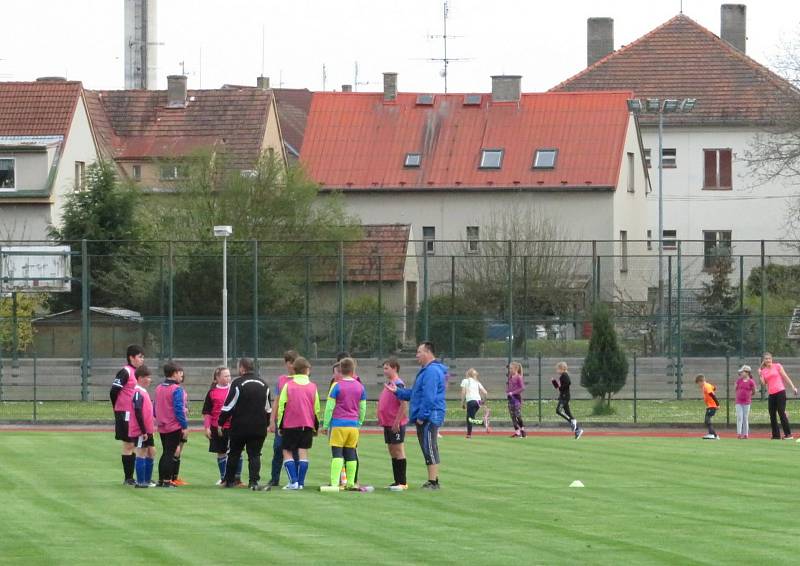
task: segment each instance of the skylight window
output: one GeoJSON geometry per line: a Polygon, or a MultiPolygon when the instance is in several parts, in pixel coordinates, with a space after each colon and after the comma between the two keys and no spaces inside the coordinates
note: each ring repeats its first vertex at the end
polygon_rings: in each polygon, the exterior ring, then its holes
{"type": "Polygon", "coordinates": [[[463,105],[468,106],[480,106],[482,98],[481,94],[466,94],[464,97],[463,105]]]}
{"type": "Polygon", "coordinates": [[[418,94],[416,100],[416,105],[433,105],[434,101],[434,94],[418,94]]]}
{"type": "Polygon", "coordinates": [[[501,169],[502,161],[504,151],[503,149],[483,149],[481,154],[480,167],[482,169],[501,169]]]}
{"type": "Polygon", "coordinates": [[[420,167],[421,163],[421,154],[417,153],[408,153],[405,155],[404,166],[410,168],[416,168],[420,167]]]}
{"type": "Polygon", "coordinates": [[[555,167],[558,150],[554,149],[538,149],[535,154],[533,168],[553,168],[555,167]]]}

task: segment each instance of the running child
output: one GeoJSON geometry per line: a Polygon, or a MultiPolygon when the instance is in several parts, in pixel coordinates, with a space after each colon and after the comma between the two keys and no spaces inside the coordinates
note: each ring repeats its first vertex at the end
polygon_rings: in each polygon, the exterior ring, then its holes
{"type": "Polygon", "coordinates": [[[282,444],[285,467],[290,481],[283,489],[292,490],[303,489],[308,467],[308,451],[311,447],[319,426],[319,417],[320,405],[317,387],[309,378],[311,366],[305,358],[299,356],[293,363],[294,373],[284,386],[279,397],[277,422],[279,432],[282,436],[282,444]],[[294,451],[298,452],[299,459],[296,463],[293,456],[294,451]]]}
{"type": "Polygon", "coordinates": [[[556,410],[556,414],[567,421],[571,427],[576,439],[580,438],[584,431],[578,424],[576,419],[572,415],[569,404],[571,398],[570,389],[571,381],[566,362],[562,361],[556,365],[556,369],[559,374],[559,378],[551,380],[552,385],[558,390],[559,396],[556,410]]]}
{"type": "MultiPolygon", "coordinates": [[[[219,431],[219,416],[230,389],[231,375],[229,368],[221,366],[214,370],[211,386],[205,398],[202,410],[204,422],[205,435],[209,440],[209,452],[216,453],[220,478],[216,485],[221,485],[224,480],[227,461],[227,456],[229,440],[230,420],[221,427],[222,435],[219,431]]],[[[240,458],[236,479],[237,483],[241,483],[241,469],[243,462],[240,458]]]]}
{"type": "MultiPolygon", "coordinates": [[[[388,486],[389,491],[401,491],[407,489],[406,468],[406,459],[404,447],[405,432],[408,421],[408,401],[401,401],[388,388],[383,388],[378,401],[377,410],[378,425],[383,427],[385,442],[392,461],[393,483],[388,486]]],[[[399,377],[400,363],[393,357],[383,362],[383,371],[387,384],[393,384],[398,388],[404,388],[405,384],[399,377]]]]}
{"type": "Polygon", "coordinates": [[[136,439],[135,452],[136,488],[148,488],[156,485],[151,482],[155,455],[153,405],[147,389],[151,383],[152,374],[146,365],[141,365],[134,371],[137,382],[132,400],[128,434],[130,438],[136,439]]]}
{"type": "Polygon", "coordinates": [[[466,438],[471,439],[473,424],[483,425],[483,420],[475,418],[479,408],[488,396],[487,390],[484,388],[479,379],[479,373],[473,367],[466,371],[465,378],[461,383],[461,402],[462,408],[467,410],[466,421],[466,425],[467,431],[466,438]]]}
{"type": "Polygon", "coordinates": [[[695,379],[695,382],[699,387],[703,395],[706,407],[704,423],[708,428],[708,433],[702,439],[710,439],[717,440],[720,438],[715,431],[711,422],[719,407],[719,402],[715,394],[716,386],[706,381],[704,374],[698,374],[695,379]]]}
{"type": "Polygon", "coordinates": [[[755,382],[752,378],[751,366],[747,365],[743,365],[738,371],[739,376],[735,384],[736,399],[737,439],[747,439],[749,435],[749,416],[753,394],[757,390],[755,382]]]}
{"type": "Polygon", "coordinates": [[[339,361],[340,380],[333,385],[327,399],[323,427],[323,435],[330,429],[329,440],[332,455],[331,466],[331,486],[338,486],[342,467],[345,466],[347,478],[346,490],[358,490],[356,479],[358,464],[355,452],[359,442],[359,431],[366,415],[366,391],[363,385],[354,379],[355,365],[354,359],[346,357],[339,361]]]}
{"type": "Polygon", "coordinates": [[[507,388],[506,387],[509,412],[515,431],[511,438],[522,438],[526,437],[523,420],[521,415],[522,403],[522,394],[525,388],[522,366],[517,362],[511,362],[507,367],[508,371],[507,388]]]}
{"type": "Polygon", "coordinates": [[[122,442],[121,458],[124,475],[123,485],[135,485],[134,474],[135,463],[134,444],[135,439],[128,437],[130,415],[129,410],[136,385],[135,370],[144,363],[144,351],[139,345],[128,345],[126,353],[126,365],[117,373],[110,390],[110,399],[113,407],[115,419],[115,439],[122,442]]]}
{"type": "Polygon", "coordinates": [[[185,392],[180,384],[179,367],[173,362],[167,362],[163,369],[165,379],[156,389],[154,414],[162,445],[162,454],[159,460],[159,479],[157,487],[169,488],[174,487],[172,480],[174,473],[174,464],[175,454],[182,439],[188,437],[188,423],[185,410],[185,392]]]}

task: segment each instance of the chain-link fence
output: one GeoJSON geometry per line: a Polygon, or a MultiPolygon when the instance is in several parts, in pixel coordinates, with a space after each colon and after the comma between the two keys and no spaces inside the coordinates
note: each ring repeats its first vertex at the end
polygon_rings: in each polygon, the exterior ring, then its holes
{"type": "MultiPolygon", "coordinates": [[[[279,358],[284,350],[294,347],[311,359],[324,359],[346,350],[361,358],[382,359],[389,355],[410,355],[420,339],[433,340],[441,355],[461,366],[464,359],[538,360],[538,356],[583,359],[589,344],[592,306],[601,302],[612,306],[620,342],[630,356],[657,360],[661,379],[685,382],[688,358],[710,357],[751,358],[766,350],[787,358],[799,352],[792,328],[794,309],[800,302],[800,253],[792,242],[726,240],[717,236],[700,241],[665,241],[659,253],[659,241],[458,241],[381,239],[334,242],[228,241],[225,254],[221,240],[198,242],[77,242],[70,244],[71,270],[59,276],[70,279],[70,292],[33,294],[36,283],[29,273],[0,271],[4,292],[0,320],[4,388],[17,357],[53,365],[63,358],[78,376],[81,399],[91,400],[93,383],[102,360],[122,360],[128,343],[143,344],[149,359],[221,359],[223,328],[225,324],[229,357],[279,358]],[[227,321],[222,318],[223,263],[226,267],[227,321]],[[14,280],[21,281],[16,292],[10,292],[14,280]]],[[[3,247],[29,245],[24,242],[6,242],[3,247]]]]}

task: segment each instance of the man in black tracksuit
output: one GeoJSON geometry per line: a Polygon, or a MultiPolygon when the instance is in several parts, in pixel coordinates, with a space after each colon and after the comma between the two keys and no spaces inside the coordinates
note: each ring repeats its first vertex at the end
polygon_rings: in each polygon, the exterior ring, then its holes
{"type": "Polygon", "coordinates": [[[261,449],[266,438],[271,410],[272,398],[268,385],[255,373],[253,360],[249,358],[241,358],[238,363],[239,377],[231,383],[230,390],[219,417],[220,434],[224,424],[230,420],[228,457],[223,487],[232,487],[236,485],[235,477],[243,449],[246,449],[249,462],[249,488],[255,491],[268,490],[270,486],[260,486],[261,449]]]}

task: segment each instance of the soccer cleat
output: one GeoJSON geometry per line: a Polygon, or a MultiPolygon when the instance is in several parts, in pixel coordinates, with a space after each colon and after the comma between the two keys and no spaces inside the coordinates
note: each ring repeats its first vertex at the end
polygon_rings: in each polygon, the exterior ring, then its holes
{"type": "Polygon", "coordinates": [[[150,487],[149,484],[145,483],[139,484],[140,483],[136,483],[134,487],[137,488],[148,488],[150,487]]]}
{"type": "Polygon", "coordinates": [[[256,482],[257,483],[253,483],[248,486],[250,490],[255,491],[270,491],[271,487],[268,485],[262,485],[256,482]]]}
{"type": "Polygon", "coordinates": [[[466,435],[465,438],[467,439],[471,439],[471,435],[466,435]]]}
{"type": "Polygon", "coordinates": [[[439,490],[440,486],[438,482],[433,482],[429,480],[428,479],[421,487],[422,489],[431,490],[439,490]]]}
{"type": "Polygon", "coordinates": [[[224,483],[224,479],[221,478],[215,482],[215,485],[219,486],[223,484],[224,483]]]}
{"type": "Polygon", "coordinates": [[[284,490],[297,490],[301,487],[299,485],[296,481],[295,483],[289,483],[282,488],[284,490]]]}
{"type": "Polygon", "coordinates": [[[792,440],[795,438],[791,434],[784,437],[784,440],[792,440]]]}
{"type": "Polygon", "coordinates": [[[151,481],[148,483],[148,487],[152,488],[157,486],[157,484],[155,482],[151,481]]]}
{"type": "Polygon", "coordinates": [[[707,434],[703,436],[702,439],[708,439],[713,440],[719,438],[715,435],[713,434],[707,434]]]}
{"type": "Polygon", "coordinates": [[[133,486],[137,485],[137,482],[133,479],[126,479],[123,481],[123,485],[128,486],[133,486]]]}
{"type": "Polygon", "coordinates": [[[389,486],[388,485],[388,490],[394,492],[400,492],[404,491],[408,489],[408,486],[405,484],[393,484],[389,486]]]}
{"type": "Polygon", "coordinates": [[[222,482],[220,486],[220,487],[225,488],[235,488],[239,486],[234,482],[222,482]]]}
{"type": "Polygon", "coordinates": [[[180,478],[175,478],[177,479],[173,479],[171,483],[175,486],[184,486],[189,485],[189,484],[180,478]]]}
{"type": "Polygon", "coordinates": [[[176,487],[172,484],[172,482],[168,480],[166,481],[159,481],[157,485],[155,486],[158,488],[172,488],[176,487]]]}
{"type": "Polygon", "coordinates": [[[517,432],[516,432],[511,435],[510,434],[510,438],[521,438],[521,434],[520,434],[517,432]]]}
{"type": "Polygon", "coordinates": [[[523,438],[526,438],[527,436],[526,432],[525,430],[521,430],[521,434],[519,435],[523,438]]]}
{"type": "Polygon", "coordinates": [[[483,424],[483,420],[482,419],[470,418],[467,420],[472,424],[478,425],[482,425],[483,424]]]}
{"type": "Polygon", "coordinates": [[[582,428],[578,428],[575,432],[575,438],[576,440],[580,438],[584,432],[582,428]]]}

